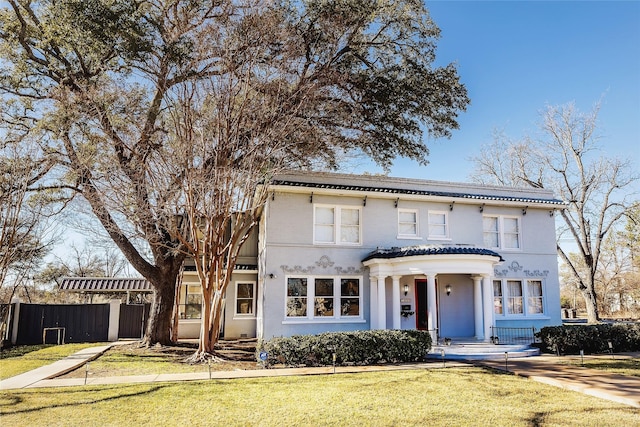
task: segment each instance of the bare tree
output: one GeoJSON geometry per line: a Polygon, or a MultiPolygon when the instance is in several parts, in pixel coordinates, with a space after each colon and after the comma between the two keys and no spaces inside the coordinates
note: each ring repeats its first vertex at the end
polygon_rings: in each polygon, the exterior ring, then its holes
{"type": "Polygon", "coordinates": [[[521,142],[511,142],[498,139],[474,159],[477,167],[476,174],[472,178],[479,182],[553,189],[557,196],[566,202],[567,208],[559,211],[564,223],[558,227],[558,237],[570,236],[572,242],[577,245],[578,254],[576,258],[571,257],[561,245],[557,245],[558,254],[574,278],[575,282],[585,301],[589,323],[598,322],[600,318],[596,285],[596,278],[601,265],[604,240],[622,217],[627,214],[633,197],[629,192],[632,183],[636,182],[639,178],[630,162],[606,157],[598,154],[600,138],[597,133],[598,104],[587,114],[578,111],[572,103],[564,106],[549,106],[542,115],[541,129],[543,134],[539,140],[528,136],[521,142]]]}
{"type": "Polygon", "coordinates": [[[34,269],[50,249],[54,236],[50,231],[49,218],[52,214],[46,198],[33,192],[32,188],[47,175],[54,163],[44,157],[35,144],[29,143],[22,138],[7,132],[0,148],[0,287],[3,288],[2,302],[8,303],[18,288],[26,283],[26,278],[33,274],[34,269]]]}

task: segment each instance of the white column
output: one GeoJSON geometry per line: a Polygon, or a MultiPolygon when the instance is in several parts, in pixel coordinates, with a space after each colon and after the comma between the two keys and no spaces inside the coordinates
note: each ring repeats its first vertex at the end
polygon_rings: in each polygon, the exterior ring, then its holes
{"type": "Polygon", "coordinates": [[[392,303],[393,323],[392,325],[393,329],[401,329],[400,301],[400,280],[401,276],[392,276],[393,281],[392,296],[392,303]]]}
{"type": "Polygon", "coordinates": [[[482,285],[481,281],[483,276],[472,276],[471,279],[473,280],[474,310],[475,334],[475,338],[478,340],[484,340],[484,329],[483,304],[482,285]]]}
{"type": "Polygon", "coordinates": [[[431,334],[433,344],[437,343],[437,333],[436,329],[437,325],[437,313],[436,294],[436,290],[435,275],[428,275],[427,278],[427,327],[431,334]]]}
{"type": "Polygon", "coordinates": [[[370,329],[377,329],[378,324],[377,321],[378,302],[377,282],[377,278],[374,276],[370,276],[370,329]]]}
{"type": "Polygon", "coordinates": [[[482,283],[484,306],[484,339],[488,340],[491,335],[491,327],[494,326],[494,316],[493,293],[493,286],[492,281],[489,276],[482,276],[482,283]]]}
{"type": "Polygon", "coordinates": [[[120,300],[112,300],[108,302],[110,306],[109,312],[108,333],[107,341],[113,342],[118,340],[119,328],[120,306],[120,300]]]}
{"type": "Polygon", "coordinates": [[[386,329],[386,299],[385,282],[386,276],[378,276],[377,280],[378,288],[378,311],[377,313],[378,325],[377,329],[386,329]]]}

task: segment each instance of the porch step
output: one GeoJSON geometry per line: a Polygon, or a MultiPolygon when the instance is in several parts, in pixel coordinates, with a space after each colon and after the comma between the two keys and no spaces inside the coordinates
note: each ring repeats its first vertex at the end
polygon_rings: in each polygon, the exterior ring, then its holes
{"type": "Polygon", "coordinates": [[[540,350],[527,345],[496,345],[488,343],[453,343],[450,345],[435,345],[426,357],[430,359],[461,360],[475,360],[504,359],[507,352],[509,358],[518,358],[536,356],[540,354],[540,350]]]}

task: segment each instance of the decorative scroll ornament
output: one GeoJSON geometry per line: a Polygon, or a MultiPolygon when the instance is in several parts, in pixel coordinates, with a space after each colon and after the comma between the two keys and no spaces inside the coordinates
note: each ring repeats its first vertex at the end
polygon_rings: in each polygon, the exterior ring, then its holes
{"type": "Polygon", "coordinates": [[[527,277],[547,277],[549,273],[549,270],[532,270],[526,269],[516,261],[512,261],[505,269],[497,270],[499,269],[494,269],[494,277],[505,277],[509,276],[514,277],[522,276],[523,273],[527,277]],[[518,273],[522,271],[522,275],[518,273]]]}
{"type": "Polygon", "coordinates": [[[517,261],[513,261],[508,267],[509,270],[513,270],[512,271],[517,273],[519,271],[523,269],[523,268],[517,261]]]}
{"type": "Polygon", "coordinates": [[[324,255],[320,257],[320,258],[315,264],[318,266],[325,268],[325,269],[334,265],[335,263],[331,261],[331,260],[328,256],[324,255]]]}
{"type": "Polygon", "coordinates": [[[331,267],[335,268],[336,274],[341,275],[348,275],[361,274],[363,270],[362,267],[357,267],[349,266],[351,267],[334,266],[335,264],[328,255],[323,255],[315,262],[315,266],[308,266],[304,267],[300,265],[291,266],[285,265],[281,265],[280,267],[284,273],[291,274],[310,274],[315,272],[319,268],[325,270],[329,269],[331,267]]]}
{"type": "Polygon", "coordinates": [[[341,267],[336,267],[335,269],[337,274],[340,275],[348,275],[361,274],[363,271],[363,269],[350,266],[345,268],[341,267]]]}
{"type": "Polygon", "coordinates": [[[307,266],[306,268],[299,265],[296,265],[292,267],[290,267],[287,265],[282,265],[280,266],[283,271],[283,272],[291,274],[292,273],[296,273],[300,274],[301,273],[308,274],[312,273],[315,268],[314,266],[307,266]]]}
{"type": "Polygon", "coordinates": [[[549,272],[548,270],[539,271],[541,270],[534,270],[532,271],[528,270],[524,270],[525,275],[528,277],[548,277],[546,276],[550,273],[549,272]]]}

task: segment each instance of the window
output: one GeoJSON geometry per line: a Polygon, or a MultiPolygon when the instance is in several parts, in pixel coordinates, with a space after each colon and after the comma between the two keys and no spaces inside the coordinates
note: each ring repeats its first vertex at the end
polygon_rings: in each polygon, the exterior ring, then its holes
{"type": "Polygon", "coordinates": [[[182,319],[201,319],[202,301],[202,293],[199,285],[185,285],[180,297],[179,312],[179,317],[182,319]]]}
{"type": "Polygon", "coordinates": [[[316,207],[315,212],[315,229],[314,227],[315,234],[314,239],[316,243],[334,243],[335,229],[334,213],[335,209],[331,207],[316,207]]]}
{"type": "Polygon", "coordinates": [[[398,237],[418,237],[418,212],[415,210],[408,210],[398,209],[398,237]]]}
{"type": "Polygon", "coordinates": [[[307,317],[307,278],[287,278],[287,292],[286,315],[288,317],[307,317]]]}
{"type": "Polygon", "coordinates": [[[244,282],[246,283],[236,282],[236,305],[235,314],[238,316],[242,316],[253,317],[255,312],[254,296],[255,294],[255,283],[251,282],[244,282]]]}
{"type": "Polygon", "coordinates": [[[513,280],[493,280],[493,309],[495,314],[507,315],[535,315],[544,314],[544,303],[543,296],[544,292],[542,280],[513,280]],[[522,287],[526,284],[526,288],[522,287]]]}
{"type": "Polygon", "coordinates": [[[508,298],[508,314],[524,314],[523,307],[522,282],[518,280],[507,280],[508,298]]]}
{"type": "Polygon", "coordinates": [[[520,247],[519,238],[520,234],[519,229],[519,222],[518,218],[503,218],[504,234],[504,242],[503,247],[506,249],[519,249],[520,247]]]}
{"type": "Polygon", "coordinates": [[[359,279],[341,279],[340,285],[341,289],[341,309],[340,316],[360,316],[360,296],[359,279]]]}
{"type": "Polygon", "coordinates": [[[538,280],[528,280],[527,283],[528,292],[527,311],[528,314],[543,314],[543,298],[542,281],[538,280]]]}
{"type": "Polygon", "coordinates": [[[315,319],[337,319],[353,317],[360,318],[361,314],[361,299],[360,278],[320,277],[289,277],[287,281],[286,317],[290,319],[296,318],[315,319]]]}
{"type": "Polygon", "coordinates": [[[323,279],[317,278],[315,281],[315,292],[314,317],[333,317],[334,313],[334,288],[333,279],[323,279]]]}
{"type": "Polygon", "coordinates": [[[522,280],[510,279],[508,280],[493,280],[494,306],[494,313],[498,315],[535,315],[542,315],[544,312],[544,303],[543,296],[544,292],[542,280],[522,280]]]}
{"type": "Polygon", "coordinates": [[[520,219],[515,217],[489,216],[483,216],[483,231],[484,245],[490,248],[515,249],[520,249],[521,246],[520,241],[520,219]]]}
{"type": "Polygon", "coordinates": [[[493,283],[494,305],[494,314],[504,314],[503,309],[502,284],[500,280],[494,280],[493,283]]]}
{"type": "Polygon", "coordinates": [[[499,248],[500,246],[499,234],[498,221],[498,217],[488,217],[484,216],[483,219],[483,225],[484,245],[491,248],[499,248]]]}
{"type": "Polygon", "coordinates": [[[361,243],[361,212],[360,208],[325,206],[317,205],[314,211],[314,243],[319,244],[339,244],[356,245],[361,243]]]}
{"type": "Polygon", "coordinates": [[[429,239],[448,239],[447,212],[429,212],[428,215],[429,239]]]}

